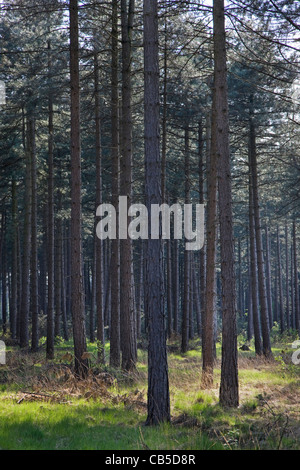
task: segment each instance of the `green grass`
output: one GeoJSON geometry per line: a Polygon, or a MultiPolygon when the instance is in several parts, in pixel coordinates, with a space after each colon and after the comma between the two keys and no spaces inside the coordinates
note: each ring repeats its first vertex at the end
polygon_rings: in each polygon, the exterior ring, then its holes
{"type": "MultiPolygon", "coordinates": [[[[269,363],[255,357],[254,351],[239,351],[240,408],[229,411],[220,407],[218,400],[220,377],[220,360],[218,347],[218,359],[214,372],[214,387],[210,390],[201,390],[201,348],[197,342],[191,344],[193,348],[184,355],[173,348],[169,354],[170,388],[172,423],[154,427],[144,426],[146,418],[147,380],[147,353],[140,349],[137,373],[131,376],[105,367],[104,371],[116,379],[109,385],[103,385],[95,391],[93,379],[77,386],[62,366],[65,362],[65,353],[73,351],[71,343],[62,343],[57,347],[55,361],[47,362],[44,357],[44,352],[26,355],[12,348],[8,355],[8,365],[0,367],[0,449],[15,450],[25,449],[30,450],[143,450],[262,449],[300,449],[299,428],[300,417],[298,392],[300,383],[300,367],[291,365],[288,359],[291,350],[281,345],[274,349],[277,360],[269,363]]],[[[97,346],[89,343],[93,370],[97,370],[97,346]]]]}

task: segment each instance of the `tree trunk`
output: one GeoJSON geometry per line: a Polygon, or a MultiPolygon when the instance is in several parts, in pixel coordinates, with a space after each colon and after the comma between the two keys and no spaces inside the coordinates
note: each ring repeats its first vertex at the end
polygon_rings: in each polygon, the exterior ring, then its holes
{"type": "Polygon", "coordinates": [[[71,303],[73,326],[74,352],[75,358],[75,372],[80,377],[84,377],[88,370],[88,360],[85,354],[86,348],[85,321],[82,260],[81,210],[81,153],[80,130],[80,92],[79,71],[78,0],[70,0],[69,8],[70,10],[70,71],[71,93],[71,290],[71,303]]]}
{"type": "Polygon", "coordinates": [[[221,257],[222,299],[222,358],[220,392],[220,403],[224,406],[237,407],[239,402],[238,387],[237,348],[236,317],[236,305],[234,259],[233,230],[231,184],[231,177],[229,143],[229,129],[227,85],[226,42],[224,6],[224,0],[214,0],[213,5],[214,33],[214,93],[213,124],[212,131],[216,140],[216,148],[218,175],[220,233],[221,257]]]}
{"type": "MultiPolygon", "coordinates": [[[[202,359],[203,357],[202,367],[201,388],[208,389],[213,386],[213,372],[215,356],[214,355],[214,323],[216,308],[216,246],[217,228],[218,224],[217,219],[217,164],[216,119],[215,107],[216,107],[215,95],[214,93],[213,110],[213,117],[211,131],[211,142],[209,146],[210,153],[207,156],[207,209],[206,263],[206,278],[205,301],[205,308],[202,322],[203,324],[202,347],[202,359]]],[[[207,141],[209,144],[209,135],[207,141]]]]}
{"type": "MultiPolygon", "coordinates": [[[[184,254],[184,277],[183,298],[182,331],[181,352],[184,353],[188,352],[189,338],[190,296],[190,281],[191,283],[190,274],[190,251],[185,249],[184,254]]],[[[190,165],[189,158],[189,130],[187,125],[185,129],[185,166],[185,204],[190,204],[190,176],[189,169],[190,165]]]]}
{"type": "Polygon", "coordinates": [[[286,221],[285,228],[285,266],[286,274],[285,278],[286,284],[286,310],[285,315],[288,332],[291,328],[290,315],[290,305],[289,284],[289,255],[288,234],[288,228],[287,223],[286,221]]]}
{"type": "MultiPolygon", "coordinates": [[[[47,239],[48,257],[47,261],[48,267],[48,293],[47,316],[47,332],[46,355],[48,359],[54,359],[54,180],[53,143],[53,100],[50,92],[48,103],[48,235],[47,239]]],[[[49,59],[49,70],[52,62],[49,59]]],[[[48,49],[50,49],[50,41],[48,44],[48,49]]]]}
{"type": "Polygon", "coordinates": [[[283,293],[282,276],[281,255],[281,246],[279,232],[279,228],[277,225],[277,262],[278,266],[279,296],[279,311],[280,325],[281,333],[283,333],[285,329],[284,317],[283,298],[283,293]]]}
{"type": "MultiPolygon", "coordinates": [[[[164,310],[163,271],[163,264],[162,239],[155,240],[149,238],[146,242],[146,252],[145,307],[148,319],[148,408],[147,425],[155,425],[170,420],[170,405],[165,325],[164,310]]],[[[151,204],[161,204],[161,168],[159,122],[159,71],[158,48],[158,23],[157,0],[144,0],[144,86],[145,146],[145,185],[146,205],[150,214],[151,204]]],[[[151,235],[151,226],[149,233],[151,235]]]]}
{"type": "MultiPolygon", "coordinates": [[[[127,0],[121,0],[122,45],[122,115],[121,119],[122,127],[122,139],[120,169],[120,188],[122,196],[127,196],[128,208],[131,204],[132,192],[132,120],[131,97],[132,92],[131,79],[131,73],[132,51],[131,41],[134,13],[134,0],[129,0],[129,4],[127,9],[127,0]]],[[[121,338],[122,360],[122,368],[127,371],[135,369],[136,357],[136,342],[134,336],[134,312],[132,274],[132,242],[127,233],[128,224],[126,224],[126,235],[120,239],[120,273],[121,291],[120,295],[121,303],[121,338]]]]}
{"type": "MultiPolygon", "coordinates": [[[[98,355],[98,360],[100,364],[104,364],[105,360],[104,349],[105,344],[104,325],[104,279],[103,264],[104,260],[103,255],[103,240],[98,239],[96,242],[96,254],[95,252],[96,260],[96,269],[95,273],[96,277],[96,307],[97,329],[98,355]]],[[[102,202],[102,171],[101,167],[102,163],[101,128],[100,102],[99,87],[99,70],[97,52],[95,49],[94,54],[94,83],[95,105],[95,134],[96,182],[96,209],[102,202]]]]}
{"type": "Polygon", "coordinates": [[[299,293],[298,280],[297,247],[296,228],[296,224],[294,220],[293,222],[293,251],[294,279],[294,296],[295,318],[295,326],[298,333],[300,336],[300,320],[299,301],[299,293]]]}
{"type": "MultiPolygon", "coordinates": [[[[112,203],[118,215],[119,179],[120,162],[119,159],[119,103],[118,80],[118,0],[112,0],[112,37],[111,42],[112,54],[111,63],[112,67],[111,78],[111,126],[112,132],[111,136],[112,144],[112,203]]],[[[111,275],[114,280],[111,284],[111,317],[110,340],[110,365],[113,367],[120,367],[120,253],[118,236],[111,243],[111,275]]],[[[118,234],[118,224],[116,228],[118,234]]]]}
{"type": "Polygon", "coordinates": [[[13,246],[12,251],[12,257],[11,280],[11,322],[10,320],[11,328],[11,335],[14,340],[17,336],[17,324],[18,302],[18,210],[17,191],[17,187],[15,178],[13,176],[12,183],[12,227],[13,233],[12,237],[13,241],[12,242],[13,246]]]}
{"type": "Polygon", "coordinates": [[[30,129],[31,137],[30,135],[31,149],[31,195],[32,207],[31,214],[32,212],[31,221],[31,283],[31,308],[32,330],[32,337],[31,348],[34,352],[38,350],[39,334],[39,316],[38,293],[38,268],[37,245],[37,183],[36,179],[37,177],[36,160],[35,137],[35,122],[33,118],[30,122],[30,129]]]}
{"type": "Polygon", "coordinates": [[[250,167],[252,176],[253,194],[254,213],[256,242],[257,260],[258,284],[259,297],[261,317],[262,336],[263,344],[263,354],[268,358],[272,357],[269,330],[269,321],[266,290],[265,271],[261,227],[259,202],[258,187],[257,166],[256,143],[255,126],[252,117],[250,117],[250,167]]]}
{"type": "MultiPolygon", "coordinates": [[[[261,338],[261,332],[259,316],[259,305],[257,292],[258,288],[257,267],[257,254],[256,247],[255,228],[254,213],[253,190],[253,185],[251,171],[250,166],[249,167],[249,224],[250,246],[250,264],[251,286],[252,309],[253,319],[254,341],[255,347],[255,351],[257,355],[261,355],[263,352],[261,338]]],[[[250,141],[249,143],[249,165],[250,165],[250,141]]]]}
{"type": "Polygon", "coordinates": [[[30,266],[31,244],[31,153],[29,131],[29,125],[27,121],[27,141],[25,150],[26,158],[25,192],[24,207],[25,207],[24,216],[23,242],[22,273],[22,286],[21,290],[22,294],[20,308],[20,348],[27,348],[29,344],[29,325],[30,291],[30,266]]]}
{"type": "Polygon", "coordinates": [[[272,297],[271,276],[271,270],[270,249],[270,244],[269,229],[267,226],[265,230],[266,238],[266,277],[267,299],[268,303],[269,321],[269,328],[271,329],[273,325],[273,318],[272,297]]]}

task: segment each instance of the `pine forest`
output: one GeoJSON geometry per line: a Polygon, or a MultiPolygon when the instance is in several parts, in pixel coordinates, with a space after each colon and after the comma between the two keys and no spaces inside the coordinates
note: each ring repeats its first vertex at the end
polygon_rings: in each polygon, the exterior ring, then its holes
{"type": "Polygon", "coordinates": [[[300,227],[300,3],[292,0],[111,0],[1,0],[0,9],[0,450],[99,450],[106,465],[175,464],[196,465],[200,450],[300,450],[300,227]]]}

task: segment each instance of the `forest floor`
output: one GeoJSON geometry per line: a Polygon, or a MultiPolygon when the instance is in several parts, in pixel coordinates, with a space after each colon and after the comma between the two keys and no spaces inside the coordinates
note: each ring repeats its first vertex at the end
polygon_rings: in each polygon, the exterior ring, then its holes
{"type": "Polygon", "coordinates": [[[144,426],[147,410],[147,353],[144,347],[139,347],[136,373],[128,374],[105,367],[100,370],[96,360],[96,344],[89,344],[91,371],[87,379],[79,382],[75,379],[72,370],[72,344],[61,341],[57,346],[55,361],[46,361],[43,346],[38,353],[21,352],[17,347],[8,345],[6,365],[0,366],[0,449],[24,450],[144,450],[234,450],[241,449],[260,450],[279,449],[300,450],[300,365],[293,364],[291,358],[294,351],[289,341],[273,345],[274,360],[270,361],[255,357],[254,349],[250,344],[250,351],[239,350],[239,382],[240,406],[236,409],[222,409],[218,402],[220,375],[220,352],[218,347],[214,376],[214,387],[210,390],[201,390],[201,347],[199,341],[193,341],[187,354],[181,355],[179,348],[179,341],[175,339],[168,346],[171,407],[172,423],[151,428],[144,426]]]}

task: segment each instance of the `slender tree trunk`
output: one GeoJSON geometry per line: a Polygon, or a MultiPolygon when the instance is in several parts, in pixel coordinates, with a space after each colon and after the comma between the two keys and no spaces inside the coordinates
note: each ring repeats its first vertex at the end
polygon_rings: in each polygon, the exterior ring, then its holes
{"type": "MultiPolygon", "coordinates": [[[[112,55],[111,62],[112,67],[111,78],[111,124],[112,132],[111,136],[112,144],[112,203],[118,215],[119,179],[120,162],[119,159],[119,103],[118,80],[118,0],[112,0],[112,34],[111,45],[112,55]]],[[[120,367],[120,256],[119,241],[118,237],[111,242],[111,275],[114,280],[111,284],[111,317],[110,340],[110,365],[113,367],[120,367]]],[[[116,228],[118,234],[118,224],[116,228]]]]}
{"type": "Polygon", "coordinates": [[[11,335],[14,340],[17,336],[17,324],[18,302],[18,232],[17,228],[18,220],[18,210],[17,191],[17,187],[15,177],[12,180],[12,227],[13,233],[12,237],[13,241],[12,253],[11,284],[11,335]]]}
{"type": "MultiPolygon", "coordinates": [[[[183,299],[183,306],[182,329],[182,333],[181,352],[185,354],[188,350],[189,344],[189,327],[190,305],[190,254],[191,254],[189,250],[184,250],[184,276],[183,299]]],[[[190,165],[189,158],[190,160],[189,151],[189,129],[187,124],[185,131],[185,204],[190,204],[190,176],[189,169],[190,165]]]]}
{"type": "MultiPolygon", "coordinates": [[[[104,279],[103,264],[104,260],[103,253],[103,241],[98,239],[96,242],[96,273],[96,307],[97,329],[98,355],[98,359],[99,363],[104,364],[105,360],[104,349],[105,344],[104,325],[104,279]]],[[[96,143],[95,147],[96,167],[96,209],[102,202],[102,157],[101,134],[100,96],[99,93],[99,70],[97,52],[95,49],[94,56],[94,82],[95,104],[95,139],[96,143]]]]}
{"type": "Polygon", "coordinates": [[[24,218],[23,241],[22,273],[22,294],[20,308],[20,348],[27,348],[29,344],[29,319],[30,297],[30,267],[31,245],[31,152],[30,141],[29,124],[27,121],[27,141],[25,150],[26,158],[25,194],[24,205],[25,209],[24,218]]]}
{"type": "MultiPolygon", "coordinates": [[[[132,192],[132,114],[131,97],[132,93],[131,76],[132,49],[131,40],[135,4],[134,0],[130,0],[127,9],[127,0],[121,0],[122,45],[122,115],[121,119],[122,125],[122,139],[120,168],[121,172],[120,179],[120,188],[122,196],[127,196],[128,208],[131,204],[132,192]]],[[[127,371],[135,369],[136,359],[136,342],[134,336],[134,312],[132,274],[132,243],[126,232],[126,237],[120,237],[120,262],[121,267],[120,271],[121,293],[121,338],[122,360],[122,368],[127,371]]],[[[125,225],[127,230],[128,224],[125,225]]]]}
{"type": "Polygon", "coordinates": [[[279,232],[279,228],[277,225],[277,257],[278,271],[279,291],[279,311],[280,325],[281,333],[283,333],[285,329],[284,317],[283,298],[283,293],[282,276],[281,255],[281,246],[279,232]]]}
{"type": "Polygon", "coordinates": [[[269,328],[271,329],[273,326],[273,316],[272,301],[272,297],[271,276],[271,270],[270,249],[270,244],[269,229],[267,226],[265,230],[266,240],[266,277],[267,299],[268,303],[269,321],[269,328]]]}
{"type": "Polygon", "coordinates": [[[298,333],[300,336],[300,320],[299,301],[299,288],[298,280],[297,247],[296,228],[296,224],[294,220],[293,222],[293,251],[294,279],[294,292],[295,320],[295,326],[298,333]]]}
{"type": "Polygon", "coordinates": [[[239,402],[238,383],[237,348],[236,317],[236,305],[234,255],[232,208],[231,183],[230,154],[229,149],[229,129],[227,85],[226,42],[224,6],[224,0],[214,0],[213,5],[214,33],[214,97],[213,120],[213,131],[216,142],[217,165],[218,171],[219,209],[221,255],[222,301],[222,354],[220,396],[220,403],[224,406],[237,407],[239,402]]]}
{"type": "Polygon", "coordinates": [[[269,320],[268,311],[266,290],[265,271],[263,250],[259,203],[258,187],[257,166],[256,144],[255,127],[252,117],[250,117],[250,166],[252,175],[253,195],[254,212],[256,241],[257,261],[258,283],[259,298],[260,304],[261,320],[263,347],[263,354],[268,358],[272,357],[269,330],[269,320]]]}
{"type": "MultiPolygon", "coordinates": [[[[50,92],[48,100],[48,232],[47,241],[48,255],[47,260],[48,270],[48,293],[47,316],[47,332],[46,355],[48,359],[54,359],[54,173],[53,150],[53,99],[50,92]]],[[[49,58],[49,71],[51,66],[51,62],[49,58]]],[[[48,46],[49,52],[51,46],[49,41],[48,46]]]]}
{"type": "Polygon", "coordinates": [[[2,225],[1,229],[2,233],[1,240],[1,248],[0,255],[2,259],[2,268],[1,272],[2,278],[2,326],[3,334],[7,333],[7,259],[6,252],[7,248],[6,243],[6,210],[4,209],[2,220],[2,225]]]}
{"type": "MultiPolygon", "coordinates": [[[[199,298],[199,310],[200,308],[199,316],[199,335],[202,336],[202,323],[204,314],[205,302],[205,282],[206,278],[205,265],[205,249],[204,247],[200,250],[199,257],[199,269],[200,273],[199,278],[199,291],[200,289],[199,298]]],[[[199,164],[199,204],[204,204],[204,176],[205,172],[203,154],[203,148],[204,144],[203,139],[203,129],[202,122],[200,119],[198,130],[198,142],[199,164]]]]}
{"type": "Polygon", "coordinates": [[[73,327],[74,350],[75,360],[75,372],[80,377],[84,377],[88,370],[88,360],[85,354],[86,350],[85,317],[83,283],[82,254],[81,213],[81,153],[80,130],[80,91],[79,68],[79,42],[78,19],[78,0],[70,0],[69,8],[70,12],[70,71],[71,93],[71,290],[71,303],[73,327]]]}
{"type": "Polygon", "coordinates": [[[290,257],[291,261],[290,266],[290,280],[291,300],[291,327],[294,331],[296,328],[295,309],[295,302],[293,289],[294,287],[294,275],[293,256],[293,245],[291,241],[290,253],[290,257]]]}
{"type": "Polygon", "coordinates": [[[173,294],[173,300],[174,312],[173,325],[173,329],[176,334],[179,330],[178,326],[179,308],[180,299],[179,278],[179,244],[177,239],[176,239],[172,241],[173,249],[173,267],[172,272],[173,294]]]}
{"type": "Polygon", "coordinates": [[[203,361],[202,366],[201,388],[208,389],[213,386],[213,371],[215,358],[214,351],[214,323],[216,308],[216,250],[216,242],[218,221],[217,220],[217,158],[216,125],[216,96],[214,92],[213,101],[212,123],[211,130],[211,141],[209,147],[210,153],[206,155],[208,160],[207,165],[207,216],[206,257],[206,278],[205,301],[205,309],[203,317],[202,354],[203,361]]]}
{"type": "MultiPolygon", "coordinates": [[[[254,337],[255,351],[257,355],[261,355],[263,352],[261,338],[261,332],[259,314],[259,306],[257,290],[258,290],[257,265],[257,255],[256,246],[255,229],[254,212],[253,191],[253,187],[251,171],[249,166],[249,223],[250,245],[250,258],[251,292],[252,303],[253,321],[254,337]]],[[[249,146],[249,161],[250,159],[250,144],[249,146]]]]}
{"type": "Polygon", "coordinates": [[[39,334],[39,315],[38,292],[38,267],[37,244],[37,180],[36,182],[37,175],[36,160],[35,137],[35,120],[33,119],[29,121],[30,123],[31,158],[31,199],[32,203],[31,230],[31,279],[30,277],[31,285],[31,308],[32,330],[32,337],[31,348],[34,352],[38,350],[39,334]]]}
{"type": "Polygon", "coordinates": [[[289,284],[289,255],[288,234],[288,228],[287,223],[286,221],[285,228],[285,268],[286,274],[285,278],[286,284],[286,311],[285,315],[288,332],[291,328],[290,305],[289,284]]]}
{"type": "Polygon", "coordinates": [[[58,216],[56,222],[56,228],[55,243],[56,247],[55,254],[55,320],[54,331],[55,337],[60,336],[61,330],[62,308],[62,222],[60,212],[62,208],[62,195],[60,189],[58,189],[57,194],[57,206],[58,216]]]}
{"type": "MultiPolygon", "coordinates": [[[[148,353],[148,408],[147,425],[155,425],[170,420],[170,406],[168,372],[164,310],[163,273],[162,239],[155,240],[149,238],[146,243],[146,250],[145,257],[146,261],[145,304],[148,320],[148,336],[149,340],[148,353]]],[[[160,146],[159,119],[159,71],[158,48],[158,23],[157,0],[144,0],[144,62],[145,138],[145,185],[146,205],[150,214],[151,204],[161,204],[161,169],[160,146]]],[[[149,233],[151,235],[151,226],[149,233]]]]}

